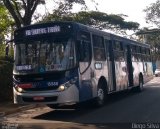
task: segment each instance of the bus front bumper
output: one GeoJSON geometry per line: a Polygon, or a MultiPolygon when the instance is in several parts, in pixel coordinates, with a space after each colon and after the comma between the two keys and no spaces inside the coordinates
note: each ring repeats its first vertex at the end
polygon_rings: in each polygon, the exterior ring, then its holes
{"type": "Polygon", "coordinates": [[[66,105],[70,104],[74,104],[79,102],[79,93],[78,88],[74,85],[73,85],[69,87],[63,91],[58,91],[52,90],[46,91],[26,92],[22,93],[18,92],[15,88],[13,88],[14,96],[14,103],[17,104],[68,104],[66,105]]]}

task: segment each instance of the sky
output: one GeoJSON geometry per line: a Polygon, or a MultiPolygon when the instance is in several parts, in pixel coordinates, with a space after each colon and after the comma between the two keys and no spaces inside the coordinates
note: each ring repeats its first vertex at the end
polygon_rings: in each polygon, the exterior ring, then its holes
{"type": "MultiPolygon", "coordinates": [[[[127,20],[125,21],[129,21],[138,22],[140,24],[140,28],[146,27],[150,27],[152,26],[151,24],[147,24],[145,20],[145,17],[146,13],[142,11],[148,6],[150,6],[151,3],[154,3],[158,0],[96,0],[96,1],[99,5],[97,6],[99,11],[106,12],[104,13],[111,14],[124,14],[128,16],[129,17],[123,17],[127,20]]],[[[88,1],[90,0],[86,0],[87,4],[90,5],[91,5],[88,1]]],[[[91,9],[94,9],[94,6],[90,6],[91,9]]]]}

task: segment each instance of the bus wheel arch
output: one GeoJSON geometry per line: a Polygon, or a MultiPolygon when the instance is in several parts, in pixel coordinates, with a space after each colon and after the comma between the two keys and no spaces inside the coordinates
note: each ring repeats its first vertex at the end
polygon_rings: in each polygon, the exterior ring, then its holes
{"type": "Polygon", "coordinates": [[[106,97],[107,99],[107,90],[108,92],[107,82],[105,78],[106,77],[101,77],[98,82],[97,89],[97,97],[95,99],[95,103],[97,107],[100,107],[104,105],[105,103],[106,97]]]}

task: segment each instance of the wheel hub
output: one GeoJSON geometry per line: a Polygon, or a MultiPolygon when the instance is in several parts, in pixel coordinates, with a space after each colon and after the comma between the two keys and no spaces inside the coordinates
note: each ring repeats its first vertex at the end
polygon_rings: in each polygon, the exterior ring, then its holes
{"type": "Polygon", "coordinates": [[[103,89],[99,89],[98,92],[98,98],[101,100],[105,99],[104,98],[104,93],[103,89]]]}

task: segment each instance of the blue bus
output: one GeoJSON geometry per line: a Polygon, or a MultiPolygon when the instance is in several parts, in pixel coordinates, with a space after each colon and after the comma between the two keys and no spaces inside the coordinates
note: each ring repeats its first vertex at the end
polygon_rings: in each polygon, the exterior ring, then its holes
{"type": "Polygon", "coordinates": [[[50,22],[48,23],[44,23],[27,26],[19,29],[14,32],[14,39],[15,45],[14,56],[13,81],[14,103],[23,104],[33,104],[42,103],[47,105],[50,107],[56,107],[62,105],[72,105],[89,100],[94,100],[94,103],[98,106],[102,106],[104,103],[108,95],[117,92],[134,88],[138,91],[143,91],[143,84],[150,80],[153,76],[150,48],[148,44],[141,43],[105,32],[74,22],[50,22]]]}

